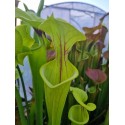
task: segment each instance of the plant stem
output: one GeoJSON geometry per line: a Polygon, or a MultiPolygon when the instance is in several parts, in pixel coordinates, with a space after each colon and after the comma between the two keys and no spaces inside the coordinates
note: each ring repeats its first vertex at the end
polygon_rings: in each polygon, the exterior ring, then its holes
{"type": "Polygon", "coordinates": [[[19,79],[16,80],[18,85],[18,90],[20,87],[19,79]]]}
{"type": "Polygon", "coordinates": [[[35,113],[35,103],[33,101],[30,109],[30,125],[34,125],[35,113]]]}
{"type": "Polygon", "coordinates": [[[44,4],[44,0],[40,0],[40,1],[37,12],[37,16],[41,17],[40,16],[40,14],[43,8],[44,4]]]}
{"type": "Polygon", "coordinates": [[[30,125],[29,112],[29,110],[27,98],[25,86],[24,82],[21,71],[18,65],[17,64],[17,69],[19,73],[22,85],[24,96],[26,105],[27,113],[27,119],[28,125],[30,125]]]}
{"type": "Polygon", "coordinates": [[[18,107],[20,117],[22,125],[27,125],[27,124],[24,114],[24,109],[22,105],[22,101],[17,88],[15,85],[15,96],[18,107]]]}
{"type": "MultiPolygon", "coordinates": [[[[46,63],[46,48],[43,44],[40,48],[32,50],[34,51],[31,52],[33,52],[32,54],[27,57],[29,57],[28,60],[29,58],[30,67],[32,75],[33,91],[34,95],[34,99],[35,103],[34,101],[35,105],[34,103],[36,122],[36,125],[43,125],[43,109],[44,93],[44,83],[39,73],[39,70],[42,65],[46,63]]],[[[40,38],[39,39],[40,41],[40,38]]]]}

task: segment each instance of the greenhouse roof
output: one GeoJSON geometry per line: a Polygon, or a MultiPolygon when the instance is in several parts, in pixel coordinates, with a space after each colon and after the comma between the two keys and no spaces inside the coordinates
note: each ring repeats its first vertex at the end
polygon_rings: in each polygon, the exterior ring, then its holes
{"type": "Polygon", "coordinates": [[[53,13],[56,18],[61,18],[65,20],[73,25],[78,29],[81,31],[83,31],[83,27],[92,27],[98,25],[100,21],[100,17],[101,19],[106,13],[105,11],[93,5],[81,2],[61,2],[63,3],[54,4],[47,6],[46,5],[44,9],[43,9],[41,13],[41,17],[45,19],[53,13]]]}

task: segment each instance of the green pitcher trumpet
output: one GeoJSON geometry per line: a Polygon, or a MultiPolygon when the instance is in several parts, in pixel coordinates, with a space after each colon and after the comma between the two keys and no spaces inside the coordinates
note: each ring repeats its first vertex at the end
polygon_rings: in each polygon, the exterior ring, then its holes
{"type": "MultiPolygon", "coordinates": [[[[32,54],[29,55],[28,58],[29,56],[29,61],[32,74],[33,84],[34,95],[35,101],[35,105],[37,106],[35,106],[36,122],[37,125],[43,125],[43,106],[44,90],[44,84],[42,79],[39,73],[39,70],[41,66],[42,65],[46,63],[46,48],[44,44],[40,45],[37,44],[39,43],[35,43],[33,48],[32,49],[32,54]]],[[[40,38],[39,39],[40,41],[40,38]]]]}
{"type": "Polygon", "coordinates": [[[69,89],[71,81],[77,77],[78,75],[78,71],[68,60],[66,63],[69,72],[68,73],[68,78],[63,81],[57,84],[56,83],[56,79],[58,75],[56,75],[56,72],[52,71],[57,69],[52,69],[57,67],[55,61],[57,60],[54,60],[46,64],[41,67],[40,72],[45,84],[44,83],[45,92],[45,96],[47,108],[48,113],[49,121],[48,125],[60,125],[61,117],[64,106],[69,89]],[[54,81],[55,78],[55,83],[54,81]]]}
{"type": "Polygon", "coordinates": [[[65,104],[66,99],[70,86],[71,81],[77,77],[78,75],[78,70],[72,65],[68,59],[68,54],[71,48],[75,42],[85,40],[85,36],[71,25],[65,21],[60,19],[55,19],[52,14],[52,16],[47,19],[43,24],[41,24],[38,28],[42,30],[50,36],[52,40],[56,54],[56,55],[55,59],[45,64],[40,68],[40,72],[41,76],[42,77],[44,82],[45,96],[47,108],[48,116],[49,120],[48,125],[60,125],[61,121],[62,112],[65,104]]]}
{"type": "Polygon", "coordinates": [[[72,121],[71,124],[72,125],[82,125],[86,124],[89,120],[89,116],[88,112],[85,108],[80,105],[75,105],[70,108],[68,116],[71,121],[72,121]]]}
{"type": "Polygon", "coordinates": [[[68,114],[68,118],[71,120],[72,124],[73,125],[82,125],[86,124],[89,120],[89,116],[88,111],[92,111],[96,109],[96,105],[93,103],[89,103],[85,104],[86,100],[87,102],[88,97],[87,93],[81,89],[74,87],[70,87],[70,91],[71,91],[75,99],[79,104],[80,105],[73,105],[70,109],[68,114]]]}

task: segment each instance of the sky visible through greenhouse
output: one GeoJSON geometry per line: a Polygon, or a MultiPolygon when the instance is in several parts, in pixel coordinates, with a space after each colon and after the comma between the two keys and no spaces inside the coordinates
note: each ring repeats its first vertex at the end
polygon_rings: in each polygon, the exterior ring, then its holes
{"type": "MultiPolygon", "coordinates": [[[[64,2],[72,2],[70,1],[78,2],[82,2],[91,4],[96,6],[106,11],[107,13],[109,10],[109,0],[44,0],[44,5],[48,5],[64,2]]],[[[38,3],[39,5],[40,0],[21,0],[21,2],[24,2],[29,8],[35,10],[33,11],[37,11],[38,3]]],[[[21,9],[23,6],[24,5],[20,5],[21,9]]]]}

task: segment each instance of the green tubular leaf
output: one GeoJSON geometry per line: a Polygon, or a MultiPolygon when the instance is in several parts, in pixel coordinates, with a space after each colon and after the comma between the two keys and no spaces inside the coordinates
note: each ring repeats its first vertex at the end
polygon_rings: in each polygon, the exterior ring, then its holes
{"type": "Polygon", "coordinates": [[[24,109],[22,105],[22,101],[17,88],[15,86],[15,96],[17,103],[19,111],[21,121],[22,125],[27,125],[27,123],[26,119],[24,115],[24,109]]]}
{"type": "Polygon", "coordinates": [[[38,29],[42,30],[48,34],[51,38],[53,43],[56,54],[56,56],[54,60],[49,62],[41,67],[40,70],[41,77],[43,78],[45,85],[44,83],[45,92],[45,96],[47,108],[48,113],[49,121],[48,125],[60,125],[62,112],[65,102],[70,86],[71,81],[77,77],[78,75],[78,70],[69,62],[68,57],[68,53],[75,42],[86,39],[85,38],[85,36],[71,25],[65,21],[64,21],[60,19],[55,19],[52,14],[52,16],[50,17],[39,26],[38,29]]]}
{"type": "Polygon", "coordinates": [[[68,118],[72,121],[73,125],[82,125],[86,124],[89,120],[89,115],[87,110],[81,106],[79,105],[75,105],[71,107],[68,114],[68,118]]]}
{"type": "Polygon", "coordinates": [[[36,120],[36,124],[39,125],[43,125],[43,106],[44,90],[44,86],[43,86],[44,84],[42,79],[39,73],[39,68],[40,70],[41,65],[45,64],[46,60],[46,49],[44,45],[40,46],[36,43],[32,49],[32,54],[28,56],[29,58],[30,65],[32,74],[33,82],[34,93],[35,101],[35,108],[36,120]]]}
{"type": "Polygon", "coordinates": [[[44,23],[39,26],[39,30],[40,29],[44,31],[48,34],[49,34],[51,38],[54,43],[55,50],[58,51],[57,49],[61,49],[61,48],[65,49],[65,52],[68,52],[71,48],[75,42],[84,40],[86,39],[84,35],[79,31],[71,25],[65,21],[60,19],[55,19],[53,16],[53,15],[50,17],[45,21],[44,22],[44,23]]]}
{"type": "Polygon", "coordinates": [[[43,65],[40,69],[40,73],[42,78],[43,78],[44,82],[46,82],[46,83],[50,88],[54,88],[60,86],[61,84],[65,84],[64,83],[72,80],[78,76],[78,70],[69,62],[71,61],[67,61],[66,64],[66,66],[69,67],[69,70],[67,70],[68,75],[67,79],[66,79],[63,81],[57,84],[56,85],[57,79],[54,78],[58,77],[56,75],[58,74],[54,75],[53,75],[56,71],[55,72],[56,68],[55,70],[56,67],[58,68],[55,63],[56,60],[54,58],[54,60],[47,63],[43,65]],[[53,68],[54,70],[52,70],[53,68]]]}
{"type": "Polygon", "coordinates": [[[66,62],[66,66],[69,67],[68,74],[69,77],[65,80],[57,84],[56,82],[58,82],[57,78],[58,74],[54,74],[56,73],[56,68],[58,68],[55,62],[57,60],[53,60],[46,64],[41,67],[40,70],[41,77],[43,78],[45,85],[44,83],[45,91],[45,96],[47,107],[48,114],[49,118],[49,125],[60,125],[60,122],[63,109],[67,94],[68,94],[69,89],[71,81],[72,80],[78,76],[78,70],[68,61],[66,62]]]}
{"type": "Polygon", "coordinates": [[[50,17],[42,24],[38,27],[38,28],[42,30],[48,34],[49,34],[53,42],[54,47],[56,52],[56,62],[55,60],[56,66],[56,71],[53,72],[56,72],[57,78],[58,79],[56,83],[56,84],[61,82],[59,81],[62,81],[66,79],[67,75],[66,76],[67,72],[67,66],[65,66],[65,63],[68,59],[68,53],[73,44],[78,41],[86,39],[85,38],[85,36],[71,25],[68,23],[59,19],[56,19],[52,16],[50,17]]]}
{"type": "Polygon", "coordinates": [[[74,97],[79,104],[85,108],[90,111],[92,111],[96,109],[96,105],[92,103],[88,103],[87,105],[83,103],[86,101],[87,101],[88,97],[86,92],[81,89],[72,87],[71,88],[70,90],[72,91],[74,97]]]}
{"type": "MultiPolygon", "coordinates": [[[[53,82],[53,84],[57,84],[64,80],[68,77],[68,73],[70,69],[68,69],[66,65],[66,61],[68,60],[68,53],[73,44],[77,41],[84,40],[85,38],[85,36],[71,25],[65,21],[63,21],[60,19],[56,19],[52,16],[51,16],[42,24],[37,28],[40,29],[49,34],[53,42],[56,53],[55,65],[54,70],[50,69],[53,71],[53,75],[52,73],[51,77],[55,76],[56,74],[56,81],[53,82]]],[[[50,77],[50,76],[49,74],[48,77],[50,77]]]]}
{"type": "Polygon", "coordinates": [[[95,93],[96,91],[96,86],[91,86],[91,87],[87,89],[89,93],[95,93]]]}
{"type": "Polygon", "coordinates": [[[16,58],[16,62],[22,65],[23,65],[23,61],[25,57],[29,54],[33,54],[32,53],[30,49],[34,43],[34,41],[30,36],[29,27],[26,25],[19,25],[21,26],[17,26],[15,30],[15,38],[16,36],[15,41],[15,52],[16,56],[15,54],[16,58]]]}
{"type": "Polygon", "coordinates": [[[91,57],[96,57],[98,54],[98,50],[96,46],[95,45],[94,43],[90,49],[89,54],[91,57]]]}
{"type": "Polygon", "coordinates": [[[21,10],[22,9],[16,8],[15,9],[15,17],[20,19],[28,23],[32,26],[36,28],[38,28],[38,26],[42,23],[43,23],[44,20],[41,18],[35,15],[33,12],[29,11],[26,12],[21,10]]]}
{"type": "Polygon", "coordinates": [[[34,102],[33,102],[30,109],[30,125],[34,125],[34,121],[35,111],[35,106],[34,102]]]}

